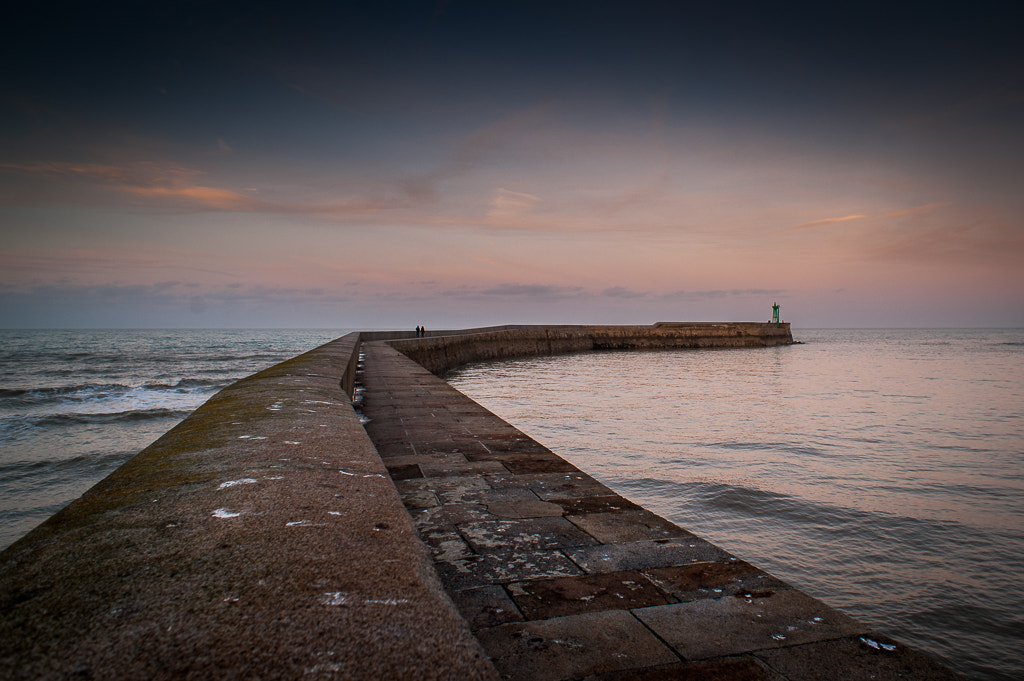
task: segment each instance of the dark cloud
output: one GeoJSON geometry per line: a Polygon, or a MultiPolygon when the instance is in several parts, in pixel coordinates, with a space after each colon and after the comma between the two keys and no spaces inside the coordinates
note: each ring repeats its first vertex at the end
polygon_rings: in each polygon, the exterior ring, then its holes
{"type": "Polygon", "coordinates": [[[628,299],[633,298],[641,298],[650,295],[646,292],[639,292],[620,286],[605,289],[601,295],[617,298],[624,298],[628,299]]]}

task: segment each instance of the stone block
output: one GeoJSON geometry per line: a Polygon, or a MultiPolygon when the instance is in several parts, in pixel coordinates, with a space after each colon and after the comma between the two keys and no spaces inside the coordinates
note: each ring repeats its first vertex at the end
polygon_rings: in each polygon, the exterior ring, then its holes
{"type": "Polygon", "coordinates": [[[477,637],[504,679],[531,681],[551,681],[625,669],[635,669],[678,662],[678,658],[648,630],[626,611],[610,611],[505,625],[477,631],[477,637]]]}
{"type": "Polygon", "coordinates": [[[750,656],[740,656],[703,661],[679,663],[641,669],[626,670],[585,676],[583,681],[787,681],[785,678],[769,669],[757,659],[750,656]]]}
{"type": "Polygon", "coordinates": [[[422,478],[423,475],[418,465],[414,464],[408,464],[404,465],[399,465],[387,466],[388,473],[392,480],[400,480],[422,478]]]}
{"type": "Polygon", "coordinates": [[[760,651],[754,654],[791,681],[902,681],[906,679],[921,681],[965,681],[965,678],[918,652],[883,636],[870,634],[814,643],[809,645],[760,651]]]}
{"type": "Polygon", "coordinates": [[[458,559],[446,562],[436,562],[435,567],[444,587],[450,591],[527,580],[579,575],[583,573],[578,566],[558,551],[540,551],[530,552],[524,551],[509,555],[480,555],[474,554],[458,559]]]}
{"type": "Polygon", "coordinates": [[[561,507],[555,504],[539,500],[531,493],[530,498],[515,500],[495,501],[487,504],[487,509],[490,514],[504,518],[518,518],[557,517],[561,516],[563,512],[561,507]]]}
{"type": "Polygon", "coordinates": [[[499,461],[453,462],[437,461],[437,462],[420,464],[420,468],[426,477],[468,476],[472,475],[501,474],[509,472],[499,461]]]}
{"type": "Polygon", "coordinates": [[[531,489],[543,500],[550,500],[556,498],[565,498],[595,496],[610,496],[614,494],[609,488],[583,473],[538,473],[534,474],[495,476],[489,476],[489,482],[493,488],[510,487],[527,487],[531,489]]]}
{"type": "Polygon", "coordinates": [[[654,583],[680,601],[685,602],[706,598],[714,598],[788,588],[785,583],[743,561],[737,560],[726,562],[697,563],[689,565],[647,569],[642,572],[654,583]]]}
{"type": "Polygon", "coordinates": [[[648,511],[642,509],[638,510],[566,516],[567,520],[605,544],[690,536],[690,534],[672,523],[648,511]]]}
{"type": "Polygon", "coordinates": [[[864,632],[863,626],[844,614],[794,589],[762,592],[748,598],[733,596],[637,609],[635,615],[686,659],[701,659],[797,645],[847,636],[864,632]]]}
{"type": "Polygon", "coordinates": [[[666,595],[638,571],[597,574],[509,584],[507,588],[513,599],[527,619],[543,619],[574,614],[617,609],[621,610],[665,604],[670,602],[666,595]]]}
{"type": "Polygon", "coordinates": [[[543,517],[539,518],[468,522],[460,525],[459,529],[476,552],[483,553],[505,554],[546,549],[557,549],[598,544],[596,540],[561,517],[543,517]]]}
{"type": "Polygon", "coordinates": [[[555,503],[561,506],[567,515],[578,515],[592,513],[602,513],[621,512],[629,510],[639,510],[641,507],[618,495],[596,496],[569,498],[553,498],[548,501],[555,503]]]}
{"type": "Polygon", "coordinates": [[[505,623],[523,621],[523,617],[504,589],[499,586],[486,586],[477,588],[455,591],[450,594],[458,610],[473,630],[498,626],[505,623]]]}
{"type": "Polygon", "coordinates": [[[420,532],[425,528],[445,526],[452,526],[473,521],[495,521],[494,517],[487,511],[487,507],[481,504],[446,504],[423,509],[409,509],[409,513],[420,532]]]}
{"type": "Polygon", "coordinates": [[[603,545],[566,550],[567,555],[589,573],[605,572],[673,566],[701,562],[727,562],[731,557],[726,552],[698,537],[691,536],[665,540],[649,540],[619,544],[603,545]]]}

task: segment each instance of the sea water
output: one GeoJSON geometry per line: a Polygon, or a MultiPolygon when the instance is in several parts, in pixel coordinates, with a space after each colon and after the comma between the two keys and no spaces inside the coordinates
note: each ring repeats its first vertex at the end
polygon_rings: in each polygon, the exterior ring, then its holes
{"type": "Polygon", "coordinates": [[[346,333],[342,330],[0,330],[0,550],[10,544],[78,496],[171,428],[220,389],[241,378],[306,351],[346,333]]]}
{"type": "Polygon", "coordinates": [[[899,640],[926,651],[973,679],[1024,679],[1024,330],[795,330],[802,345],[757,349],[635,352],[613,351],[514,360],[466,367],[447,376],[452,385],[621,494],[899,640]]]}

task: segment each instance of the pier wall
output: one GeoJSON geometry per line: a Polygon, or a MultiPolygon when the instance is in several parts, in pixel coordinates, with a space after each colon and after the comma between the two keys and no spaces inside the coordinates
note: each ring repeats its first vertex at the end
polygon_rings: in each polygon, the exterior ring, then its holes
{"type": "Polygon", "coordinates": [[[352,334],[225,387],[178,425],[0,555],[0,679],[334,678],[357,679],[493,679],[493,668],[440,585],[430,559],[385,468],[349,400],[358,364],[359,334],[352,334]]]}
{"type": "Polygon", "coordinates": [[[452,332],[433,332],[422,338],[395,337],[381,337],[374,334],[363,334],[363,340],[387,340],[390,345],[438,376],[458,367],[473,362],[601,350],[673,349],[761,347],[793,343],[790,325],[752,322],[728,323],[660,323],[649,326],[595,326],[573,325],[545,326],[508,326],[452,332]]]}

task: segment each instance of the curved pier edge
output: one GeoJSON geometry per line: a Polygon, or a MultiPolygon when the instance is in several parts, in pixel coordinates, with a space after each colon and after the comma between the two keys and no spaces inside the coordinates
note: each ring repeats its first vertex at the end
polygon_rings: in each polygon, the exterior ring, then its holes
{"type": "Polygon", "coordinates": [[[310,678],[493,679],[495,671],[445,593],[385,468],[348,400],[356,370],[359,335],[351,334],[226,387],[178,425],[79,498],[0,554],[0,679],[77,678],[310,678]]]}

